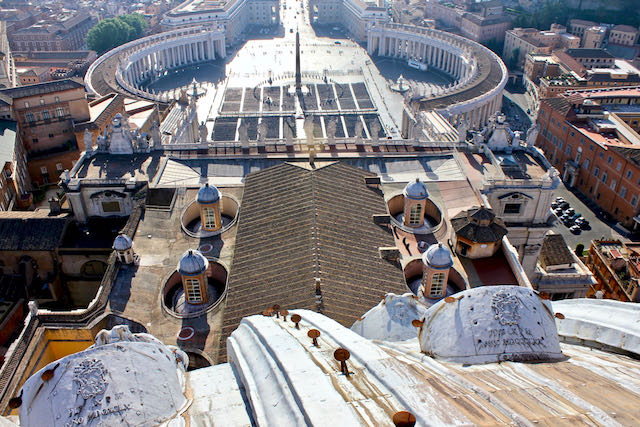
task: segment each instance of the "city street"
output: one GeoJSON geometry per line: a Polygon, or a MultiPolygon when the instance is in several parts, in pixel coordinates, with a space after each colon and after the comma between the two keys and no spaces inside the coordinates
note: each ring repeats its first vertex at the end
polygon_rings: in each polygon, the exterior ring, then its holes
{"type": "Polygon", "coordinates": [[[599,219],[594,212],[583,203],[570,191],[562,184],[554,193],[554,198],[559,196],[564,198],[576,212],[581,214],[584,218],[588,220],[591,226],[590,230],[583,230],[579,235],[574,235],[563,223],[556,219],[552,230],[557,233],[563,235],[568,245],[571,249],[575,249],[577,244],[582,243],[587,250],[591,241],[602,238],[627,240],[608,224],[599,219]]]}

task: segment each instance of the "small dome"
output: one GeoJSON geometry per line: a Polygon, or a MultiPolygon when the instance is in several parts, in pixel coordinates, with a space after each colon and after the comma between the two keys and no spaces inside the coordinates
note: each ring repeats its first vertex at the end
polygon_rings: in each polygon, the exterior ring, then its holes
{"type": "Polygon", "coordinates": [[[450,250],[445,246],[441,243],[437,243],[430,246],[424,253],[422,257],[423,262],[428,266],[433,268],[440,269],[447,269],[453,267],[453,259],[450,250]]]}
{"type": "Polygon", "coordinates": [[[217,202],[220,198],[220,193],[218,189],[214,186],[207,183],[199,189],[196,199],[198,203],[203,204],[208,204],[217,202]]]}
{"type": "Polygon", "coordinates": [[[407,184],[403,191],[404,196],[411,199],[416,200],[423,200],[428,198],[428,191],[426,185],[417,178],[416,178],[415,182],[411,182],[407,184]]]}
{"type": "Polygon", "coordinates": [[[113,249],[119,251],[125,251],[132,248],[132,240],[126,235],[122,233],[120,233],[115,239],[113,245],[113,249]]]}
{"type": "Polygon", "coordinates": [[[202,253],[197,250],[187,250],[182,256],[180,260],[177,268],[179,273],[183,275],[191,276],[195,276],[200,274],[204,272],[208,267],[209,263],[207,259],[202,253]]]}

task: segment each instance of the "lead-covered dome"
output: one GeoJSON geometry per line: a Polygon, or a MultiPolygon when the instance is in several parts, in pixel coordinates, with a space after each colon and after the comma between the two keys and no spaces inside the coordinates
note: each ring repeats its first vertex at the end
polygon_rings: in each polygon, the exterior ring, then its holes
{"type": "Polygon", "coordinates": [[[121,233],[114,239],[113,248],[115,250],[120,251],[124,251],[128,250],[132,248],[132,240],[126,235],[122,233],[121,233]]]}
{"type": "Polygon", "coordinates": [[[209,204],[218,202],[220,199],[220,193],[218,189],[214,185],[210,185],[207,183],[199,189],[196,199],[198,203],[203,204],[209,204]]]}
{"type": "Polygon", "coordinates": [[[422,257],[423,262],[428,266],[432,268],[439,269],[447,269],[453,267],[453,259],[450,250],[444,245],[442,243],[438,243],[430,246],[424,253],[422,257]]]}
{"type": "Polygon", "coordinates": [[[411,199],[416,200],[424,200],[428,198],[428,191],[426,185],[417,178],[414,182],[411,182],[406,185],[403,191],[404,196],[411,199]]]}
{"type": "Polygon", "coordinates": [[[183,275],[191,276],[195,276],[200,274],[207,270],[209,263],[207,259],[200,251],[196,250],[187,250],[182,256],[178,264],[178,272],[183,275]]]}

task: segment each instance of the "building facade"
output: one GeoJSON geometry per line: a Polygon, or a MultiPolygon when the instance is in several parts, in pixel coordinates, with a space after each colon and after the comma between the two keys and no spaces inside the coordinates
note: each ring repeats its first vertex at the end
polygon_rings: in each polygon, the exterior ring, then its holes
{"type": "Polygon", "coordinates": [[[78,148],[74,134],[74,122],[86,121],[90,119],[89,105],[86,98],[84,87],[81,83],[71,79],[67,79],[18,87],[11,89],[3,89],[0,93],[12,99],[13,116],[19,125],[21,136],[28,158],[29,173],[34,184],[43,185],[57,182],[62,171],[71,168],[79,156],[78,148]]]}
{"type": "Polygon", "coordinates": [[[609,44],[614,44],[627,46],[631,46],[635,45],[638,40],[639,31],[638,28],[627,25],[615,25],[610,31],[608,41],[609,44]]]}
{"type": "Polygon", "coordinates": [[[11,46],[14,51],[67,51],[78,50],[85,46],[85,38],[87,33],[95,24],[95,20],[89,14],[75,13],[60,16],[54,15],[38,22],[28,27],[20,29],[10,34],[10,42],[11,46]]]}
{"type": "Polygon", "coordinates": [[[582,91],[552,99],[543,100],[538,118],[540,129],[536,145],[542,149],[551,163],[559,170],[566,185],[574,187],[598,205],[601,209],[630,230],[635,231],[640,229],[640,140],[638,133],[640,118],[640,91],[637,87],[597,91],[582,91]]]}

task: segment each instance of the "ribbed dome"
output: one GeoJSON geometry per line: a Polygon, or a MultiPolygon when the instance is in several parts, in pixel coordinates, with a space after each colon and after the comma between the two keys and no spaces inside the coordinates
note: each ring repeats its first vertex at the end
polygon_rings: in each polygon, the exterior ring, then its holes
{"type": "Polygon", "coordinates": [[[422,257],[423,262],[428,266],[432,268],[439,269],[447,269],[453,267],[453,259],[450,250],[445,246],[441,243],[437,243],[430,246],[425,252],[422,257]]]}
{"type": "Polygon", "coordinates": [[[210,204],[219,201],[220,197],[220,193],[218,189],[214,186],[207,183],[200,188],[197,194],[196,201],[201,204],[210,204]]]}
{"type": "Polygon", "coordinates": [[[428,198],[428,192],[425,184],[417,178],[414,182],[411,182],[406,185],[403,191],[404,196],[411,199],[416,200],[423,200],[428,198]]]}
{"type": "Polygon", "coordinates": [[[180,260],[177,268],[179,273],[183,275],[191,276],[195,276],[200,274],[204,272],[208,267],[209,263],[207,259],[202,253],[197,250],[187,250],[182,256],[180,260]]]}
{"type": "Polygon", "coordinates": [[[125,251],[132,248],[132,240],[126,235],[121,233],[114,239],[113,248],[114,250],[121,251],[125,251]]]}

